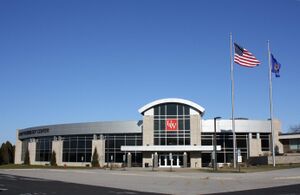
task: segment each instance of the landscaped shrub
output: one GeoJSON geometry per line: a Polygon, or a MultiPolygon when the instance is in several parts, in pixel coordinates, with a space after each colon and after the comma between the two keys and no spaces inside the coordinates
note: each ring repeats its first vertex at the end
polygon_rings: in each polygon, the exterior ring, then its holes
{"type": "Polygon", "coordinates": [[[30,156],[28,148],[25,153],[24,162],[25,165],[30,165],[30,156]]]}
{"type": "Polygon", "coordinates": [[[51,159],[50,164],[52,166],[57,166],[56,159],[56,153],[54,150],[51,155],[51,159]]]}
{"type": "Polygon", "coordinates": [[[98,160],[99,158],[96,147],[95,149],[92,157],[91,165],[92,163],[92,167],[99,167],[100,165],[99,164],[99,160],[98,160]]]}

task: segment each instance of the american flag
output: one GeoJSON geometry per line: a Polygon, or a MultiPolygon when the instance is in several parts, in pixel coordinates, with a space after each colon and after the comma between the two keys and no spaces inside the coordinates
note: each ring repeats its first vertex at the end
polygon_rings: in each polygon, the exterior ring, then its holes
{"type": "Polygon", "coordinates": [[[244,48],[235,43],[234,42],[235,51],[234,58],[234,62],[241,65],[241,66],[250,67],[255,67],[259,65],[260,63],[253,54],[244,48]]]}

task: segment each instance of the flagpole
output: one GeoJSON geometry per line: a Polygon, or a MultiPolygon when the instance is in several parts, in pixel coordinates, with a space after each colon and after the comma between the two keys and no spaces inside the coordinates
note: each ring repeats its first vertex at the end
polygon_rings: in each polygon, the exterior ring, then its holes
{"type": "Polygon", "coordinates": [[[270,102],[269,100],[270,104],[270,123],[272,138],[272,155],[273,163],[273,167],[275,167],[275,147],[274,138],[273,121],[273,109],[272,92],[272,82],[271,65],[271,59],[270,44],[269,40],[267,41],[268,45],[268,53],[269,69],[269,96],[270,102]]]}
{"type": "Polygon", "coordinates": [[[233,43],[232,42],[232,33],[230,33],[230,62],[231,78],[231,96],[232,112],[232,125],[233,141],[233,154],[234,168],[236,168],[236,140],[235,127],[234,110],[234,79],[233,68],[233,64],[232,53],[233,55],[232,47],[233,43]]]}

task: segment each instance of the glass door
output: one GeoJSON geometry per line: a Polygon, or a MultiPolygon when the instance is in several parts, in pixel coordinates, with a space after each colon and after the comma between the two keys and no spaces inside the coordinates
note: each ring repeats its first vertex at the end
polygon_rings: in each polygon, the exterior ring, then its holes
{"type": "Polygon", "coordinates": [[[172,167],[170,166],[177,168],[175,167],[179,167],[183,166],[183,155],[181,154],[172,154],[172,159],[170,159],[170,155],[168,154],[163,154],[159,155],[159,167],[172,167]]]}

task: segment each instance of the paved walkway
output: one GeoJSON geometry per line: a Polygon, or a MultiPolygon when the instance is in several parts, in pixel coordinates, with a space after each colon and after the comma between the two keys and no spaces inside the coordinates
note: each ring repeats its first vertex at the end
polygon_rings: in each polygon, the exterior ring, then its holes
{"type": "Polygon", "coordinates": [[[226,192],[246,190],[296,184],[300,184],[300,168],[293,168],[273,171],[250,173],[211,173],[192,171],[179,171],[175,172],[142,170],[140,169],[130,169],[125,171],[119,170],[83,169],[22,169],[0,170],[0,173],[27,177],[31,177],[82,184],[98,186],[109,187],[148,192],[153,192],[171,194],[202,194],[226,192]]]}

